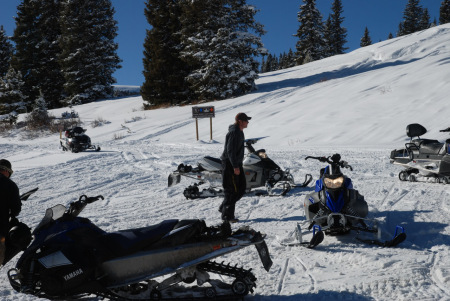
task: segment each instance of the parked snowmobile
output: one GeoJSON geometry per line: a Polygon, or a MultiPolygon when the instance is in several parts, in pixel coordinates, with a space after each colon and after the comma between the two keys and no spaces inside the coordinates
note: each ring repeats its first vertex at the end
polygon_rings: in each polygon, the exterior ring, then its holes
{"type": "Polygon", "coordinates": [[[402,242],[407,237],[402,227],[396,228],[396,233],[392,239],[385,241],[381,241],[381,232],[379,232],[377,221],[366,218],[368,211],[368,206],[362,195],[358,191],[354,189],[350,178],[346,177],[341,171],[342,168],[354,169],[345,161],[341,160],[340,154],[334,154],[333,156],[325,157],[313,157],[309,156],[304,159],[315,159],[321,162],[325,162],[330,165],[320,170],[320,178],[316,182],[316,188],[314,192],[305,196],[304,207],[307,229],[309,230],[303,234],[300,223],[297,224],[294,240],[285,241],[284,244],[291,245],[304,245],[310,248],[314,248],[323,241],[325,235],[341,235],[355,230],[358,234],[362,232],[373,233],[379,236],[377,239],[355,238],[361,241],[386,247],[392,247],[402,242]],[[303,235],[308,234],[311,229],[313,235],[310,241],[303,242],[303,235]]]}
{"type": "Polygon", "coordinates": [[[13,269],[8,270],[8,278],[15,291],[49,299],[75,299],[90,295],[95,295],[113,300],[161,300],[178,298],[231,300],[245,296],[254,290],[256,278],[250,270],[211,261],[215,258],[255,244],[264,267],[268,272],[272,264],[267,247],[262,234],[247,227],[243,227],[233,232],[228,222],[215,227],[207,227],[203,220],[167,220],[151,226],[108,233],[99,228],[86,218],[78,217],[86,205],[103,198],[102,196],[90,197],[83,195],[67,207],[59,204],[47,210],[44,217],[33,232],[34,240],[24,252],[13,269]],[[230,285],[221,280],[210,278],[209,274],[216,274],[234,279],[230,285]],[[197,281],[197,286],[187,284],[197,281]]]}
{"type": "Polygon", "coordinates": [[[92,149],[96,151],[100,151],[100,146],[91,145],[91,141],[90,137],[85,134],[86,130],[80,127],[75,127],[70,129],[69,129],[64,132],[64,137],[61,137],[60,142],[61,148],[62,146],[63,151],[70,151],[75,153],[87,150],[92,149]]]}
{"type": "MultiPolygon", "coordinates": [[[[253,144],[266,137],[259,138],[247,139],[244,141],[247,152],[243,162],[243,167],[246,179],[246,193],[250,192],[253,188],[265,187],[268,195],[275,195],[275,189],[281,188],[279,195],[284,195],[293,188],[300,187],[305,187],[312,181],[312,177],[309,173],[305,177],[305,181],[301,184],[295,184],[293,177],[289,169],[283,170],[271,159],[267,155],[265,149],[254,150],[253,144]]],[[[186,188],[183,193],[187,199],[192,199],[219,196],[223,196],[222,183],[222,170],[221,159],[207,156],[199,160],[197,168],[189,165],[180,164],[177,169],[168,176],[168,186],[170,187],[180,182],[181,176],[201,181],[186,188]],[[210,185],[206,188],[202,188],[203,184],[210,185]]]]}
{"type": "MultiPolygon", "coordinates": [[[[409,124],[406,128],[407,137],[410,137],[410,142],[406,143],[404,149],[394,149],[390,155],[390,162],[394,164],[400,165],[407,168],[399,172],[399,179],[403,181],[417,182],[416,181],[432,179],[434,182],[447,184],[450,183],[450,138],[443,143],[437,140],[420,138],[428,131],[421,124],[409,124]],[[412,138],[417,137],[417,139],[412,138]]],[[[439,131],[442,132],[450,132],[450,128],[439,131]]]]}

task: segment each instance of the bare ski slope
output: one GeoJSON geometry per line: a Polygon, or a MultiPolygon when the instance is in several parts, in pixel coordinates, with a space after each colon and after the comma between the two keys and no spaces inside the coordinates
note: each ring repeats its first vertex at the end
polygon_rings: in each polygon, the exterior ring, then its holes
{"type": "MultiPolygon", "coordinates": [[[[38,186],[39,190],[23,207],[20,219],[34,228],[40,220],[46,208],[59,203],[66,204],[77,199],[81,194],[94,195],[102,194],[106,200],[89,205],[82,214],[104,229],[111,231],[154,224],[170,218],[203,218],[210,224],[217,224],[220,220],[218,209],[222,199],[186,200],[181,193],[190,182],[184,180],[175,187],[167,188],[167,175],[181,163],[194,164],[203,155],[220,156],[226,131],[237,113],[242,111],[253,117],[245,134],[247,138],[267,136],[255,146],[265,148],[269,156],[283,168],[290,168],[297,182],[301,182],[306,172],[317,178],[322,165],[316,161],[304,160],[307,155],[326,156],[338,152],[355,170],[344,172],[352,178],[354,185],[369,203],[369,217],[384,221],[383,229],[392,232],[397,224],[405,227],[408,237],[398,248],[386,249],[361,244],[354,240],[352,234],[342,237],[327,237],[315,250],[281,246],[277,241],[291,235],[297,222],[304,221],[303,199],[314,187],[295,190],[285,197],[246,196],[237,204],[236,215],[242,222],[233,226],[248,225],[267,234],[267,241],[274,264],[269,274],[264,271],[253,247],[224,257],[224,261],[252,267],[258,279],[255,293],[249,300],[450,300],[450,185],[400,182],[397,177],[400,168],[389,163],[389,153],[394,148],[401,148],[407,139],[405,129],[408,123],[421,123],[430,131],[423,138],[446,140],[449,134],[438,131],[449,126],[450,64],[450,24],[379,43],[352,52],[294,68],[263,74],[257,83],[260,90],[242,97],[204,104],[216,106],[216,116],[213,120],[213,141],[209,141],[209,120],[200,120],[200,141],[195,141],[195,126],[189,106],[143,112],[141,97],[107,100],[75,107],[92,141],[102,147],[102,152],[62,153],[57,135],[28,139],[20,131],[0,139],[0,154],[11,161],[15,172],[12,178],[23,192],[38,186]],[[103,126],[92,128],[91,122],[100,119],[108,121],[103,126]]],[[[14,266],[18,256],[0,270],[0,300],[39,300],[34,297],[16,293],[7,282],[6,271],[14,266]]],[[[66,108],[52,111],[55,117],[70,109],[66,108]]]]}

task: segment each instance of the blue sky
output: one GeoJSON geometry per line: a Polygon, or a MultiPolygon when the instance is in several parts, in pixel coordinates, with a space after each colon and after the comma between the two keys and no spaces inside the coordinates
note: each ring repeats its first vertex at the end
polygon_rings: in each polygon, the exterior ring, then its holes
{"type": "MultiPolygon", "coordinates": [[[[144,79],[142,73],[143,45],[146,31],[149,27],[144,15],[145,0],[111,0],[116,12],[115,18],[118,22],[118,36],[115,41],[119,44],[118,53],[122,60],[122,67],[113,74],[119,85],[141,85],[144,79]]],[[[364,32],[366,25],[373,43],[386,40],[390,32],[395,36],[408,0],[343,0],[343,15],[345,19],[343,25],[347,30],[347,41],[348,52],[357,49],[364,32]]],[[[270,53],[278,55],[291,49],[295,50],[296,39],[293,35],[297,31],[299,24],[296,17],[303,0],[248,0],[248,3],[254,4],[260,11],[255,18],[266,27],[267,34],[262,37],[263,43],[270,53]]],[[[0,22],[8,35],[12,35],[15,27],[14,17],[20,0],[0,0],[0,22]]],[[[419,4],[428,9],[432,22],[435,17],[439,21],[439,10],[442,0],[421,0],[419,4]]],[[[325,20],[330,13],[333,0],[316,0],[317,6],[325,20]]]]}

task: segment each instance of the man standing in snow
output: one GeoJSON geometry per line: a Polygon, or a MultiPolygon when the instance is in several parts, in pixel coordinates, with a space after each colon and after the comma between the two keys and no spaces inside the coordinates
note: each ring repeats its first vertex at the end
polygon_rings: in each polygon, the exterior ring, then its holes
{"type": "Polygon", "coordinates": [[[238,113],[235,118],[235,123],[229,126],[229,130],[226,136],[223,154],[221,155],[222,165],[222,178],[225,197],[219,209],[222,214],[222,220],[232,222],[239,222],[235,217],[235,203],[244,195],[246,188],[246,181],[243,169],[244,149],[245,148],[244,143],[245,137],[243,131],[248,125],[250,118],[244,113],[238,113]]]}
{"type": "Polygon", "coordinates": [[[20,213],[22,204],[20,199],[19,190],[17,186],[10,178],[13,172],[11,165],[9,161],[5,159],[0,159],[0,192],[1,190],[0,199],[0,265],[4,263],[6,248],[5,244],[6,238],[10,229],[10,222],[9,224],[10,217],[15,217],[20,213]]]}

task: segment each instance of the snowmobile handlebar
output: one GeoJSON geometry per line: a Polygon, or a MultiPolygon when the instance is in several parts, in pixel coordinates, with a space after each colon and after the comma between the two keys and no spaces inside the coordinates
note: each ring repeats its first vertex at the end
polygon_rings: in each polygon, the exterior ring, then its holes
{"type": "Polygon", "coordinates": [[[343,168],[349,168],[352,172],[353,170],[352,166],[348,164],[348,162],[341,160],[340,159],[340,155],[338,154],[334,154],[336,155],[326,157],[324,156],[320,157],[308,156],[305,158],[305,160],[310,159],[314,159],[324,163],[335,164],[343,168]]]}
{"type": "Polygon", "coordinates": [[[325,162],[332,163],[330,162],[329,161],[327,157],[320,157],[308,156],[304,159],[306,160],[308,159],[312,159],[319,160],[321,162],[325,162]]]}
{"type": "Polygon", "coordinates": [[[103,200],[104,200],[104,197],[101,195],[100,195],[93,197],[88,197],[85,195],[81,195],[78,201],[78,202],[88,204],[92,203],[100,199],[103,200]]]}
{"type": "Polygon", "coordinates": [[[67,211],[68,214],[74,217],[78,216],[81,211],[86,207],[86,205],[94,202],[100,199],[104,201],[104,196],[100,195],[93,197],[88,197],[85,195],[81,195],[78,201],[70,203],[70,205],[67,211]]]}

